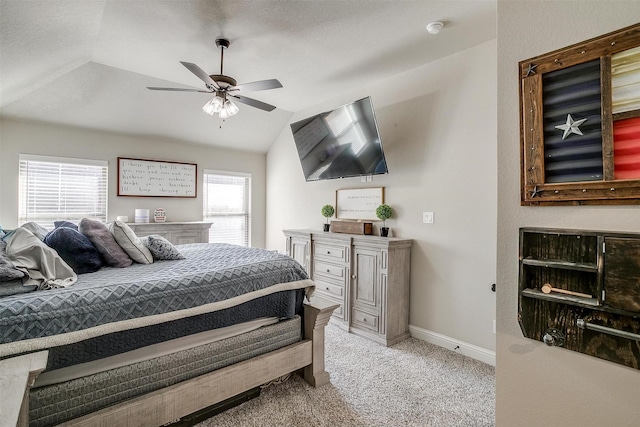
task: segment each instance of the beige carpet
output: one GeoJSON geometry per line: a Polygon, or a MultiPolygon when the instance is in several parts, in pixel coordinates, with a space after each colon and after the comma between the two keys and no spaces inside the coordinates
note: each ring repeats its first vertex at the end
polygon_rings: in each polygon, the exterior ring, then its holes
{"type": "Polygon", "coordinates": [[[348,333],[330,324],[326,331],[326,366],[331,375],[331,384],[315,389],[295,375],[283,383],[266,387],[259,397],[199,423],[196,427],[240,427],[249,426],[264,427],[291,426],[418,426],[423,427],[472,426],[493,426],[495,422],[495,404],[494,367],[414,338],[408,339],[390,348],[385,347],[348,333]]]}

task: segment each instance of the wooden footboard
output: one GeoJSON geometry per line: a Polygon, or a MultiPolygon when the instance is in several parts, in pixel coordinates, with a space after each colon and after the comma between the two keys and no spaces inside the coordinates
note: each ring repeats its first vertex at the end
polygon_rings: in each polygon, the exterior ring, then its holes
{"type": "MultiPolygon", "coordinates": [[[[67,426],[137,426],[162,425],[176,420],[270,381],[288,373],[304,368],[304,379],[310,384],[317,387],[329,382],[329,374],[325,371],[324,360],[324,329],[336,305],[314,300],[314,304],[304,304],[304,340],[280,349],[150,393],[137,397],[70,421],[60,425],[67,426]]],[[[13,378],[17,365],[22,366],[21,370],[29,373],[25,380],[21,390],[3,388],[3,397],[0,401],[0,417],[7,422],[6,414],[15,413],[9,425],[26,426],[29,422],[24,414],[28,414],[28,389],[46,364],[46,352],[41,352],[38,361],[44,357],[44,363],[34,363],[29,355],[0,361],[0,384],[7,378],[13,378]],[[15,394],[15,398],[5,397],[5,390],[15,394]],[[23,414],[18,420],[18,414],[23,414]]]]}

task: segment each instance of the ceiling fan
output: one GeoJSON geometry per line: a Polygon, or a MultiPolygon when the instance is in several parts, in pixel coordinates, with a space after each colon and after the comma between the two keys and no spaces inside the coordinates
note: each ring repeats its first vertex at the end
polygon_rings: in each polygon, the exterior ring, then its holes
{"type": "Polygon", "coordinates": [[[203,106],[203,111],[211,115],[218,113],[220,118],[224,119],[238,113],[239,109],[231,99],[232,98],[244,104],[261,109],[265,111],[273,111],[276,107],[258,100],[237,94],[241,91],[259,91],[284,87],[277,79],[264,80],[242,84],[238,84],[234,78],[224,75],[223,70],[224,50],[229,47],[230,43],[229,39],[217,39],[215,45],[221,49],[221,57],[220,74],[209,75],[197,65],[192,63],[180,61],[185,67],[203,81],[207,90],[181,88],[147,87],[147,89],[154,90],[211,93],[216,95],[203,106]]]}

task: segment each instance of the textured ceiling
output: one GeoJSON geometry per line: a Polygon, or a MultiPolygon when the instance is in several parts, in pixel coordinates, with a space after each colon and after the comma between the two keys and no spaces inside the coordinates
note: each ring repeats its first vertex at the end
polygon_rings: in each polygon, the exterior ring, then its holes
{"type": "Polygon", "coordinates": [[[268,0],[146,1],[48,0],[0,0],[0,116],[133,134],[176,139],[189,142],[265,152],[293,113],[336,97],[353,86],[373,83],[496,37],[496,1],[365,0],[337,1],[268,0]],[[230,38],[232,46],[225,51],[224,74],[234,77],[240,83],[277,78],[284,88],[242,94],[278,106],[273,112],[266,112],[241,104],[239,114],[225,121],[204,114],[200,108],[212,96],[202,93],[148,91],[145,86],[192,87],[204,89],[202,82],[178,62],[183,61],[195,63],[210,74],[219,74],[220,52],[215,45],[215,38],[230,38]],[[447,24],[438,36],[428,35],[425,25],[437,19],[447,24]]]}

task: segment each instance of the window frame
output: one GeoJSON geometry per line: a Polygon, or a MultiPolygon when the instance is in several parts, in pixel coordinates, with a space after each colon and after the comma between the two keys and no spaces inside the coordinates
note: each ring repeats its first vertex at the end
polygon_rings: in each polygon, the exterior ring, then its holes
{"type": "MultiPolygon", "coordinates": [[[[206,175],[215,175],[233,177],[240,177],[246,179],[245,183],[248,183],[248,188],[245,188],[245,205],[246,209],[244,213],[236,213],[225,215],[217,215],[220,216],[245,216],[246,226],[246,247],[251,247],[252,237],[252,229],[251,225],[252,215],[252,205],[251,201],[252,197],[252,173],[225,171],[221,170],[205,169],[203,172],[203,221],[215,223],[215,219],[210,219],[213,217],[206,215],[205,206],[208,196],[205,194],[208,190],[206,180],[206,175]]],[[[213,225],[209,230],[210,236],[213,228],[213,225]]]]}
{"type": "Polygon", "coordinates": [[[613,122],[621,119],[640,117],[640,109],[616,114],[612,114],[611,58],[613,54],[640,46],[640,23],[617,31],[519,62],[520,119],[521,205],[541,205],[624,204],[640,204],[640,179],[616,180],[614,176],[613,122]],[[545,175],[543,101],[543,74],[591,61],[596,59],[600,59],[603,177],[601,181],[590,181],[555,183],[545,183],[545,175]]]}
{"type": "Polygon", "coordinates": [[[19,178],[18,201],[18,224],[22,224],[33,221],[43,224],[52,224],[56,220],[80,221],[74,216],[73,218],[69,217],[59,216],[54,220],[44,219],[36,217],[31,219],[28,210],[28,196],[24,181],[25,177],[22,174],[22,162],[35,162],[44,163],[48,163],[56,165],[76,165],[83,166],[98,167],[103,169],[102,174],[104,178],[104,200],[100,200],[100,203],[104,203],[104,217],[86,214],[80,216],[94,218],[106,222],[108,217],[109,167],[108,161],[104,160],[86,159],[26,154],[20,153],[19,158],[18,172],[19,178]]]}

